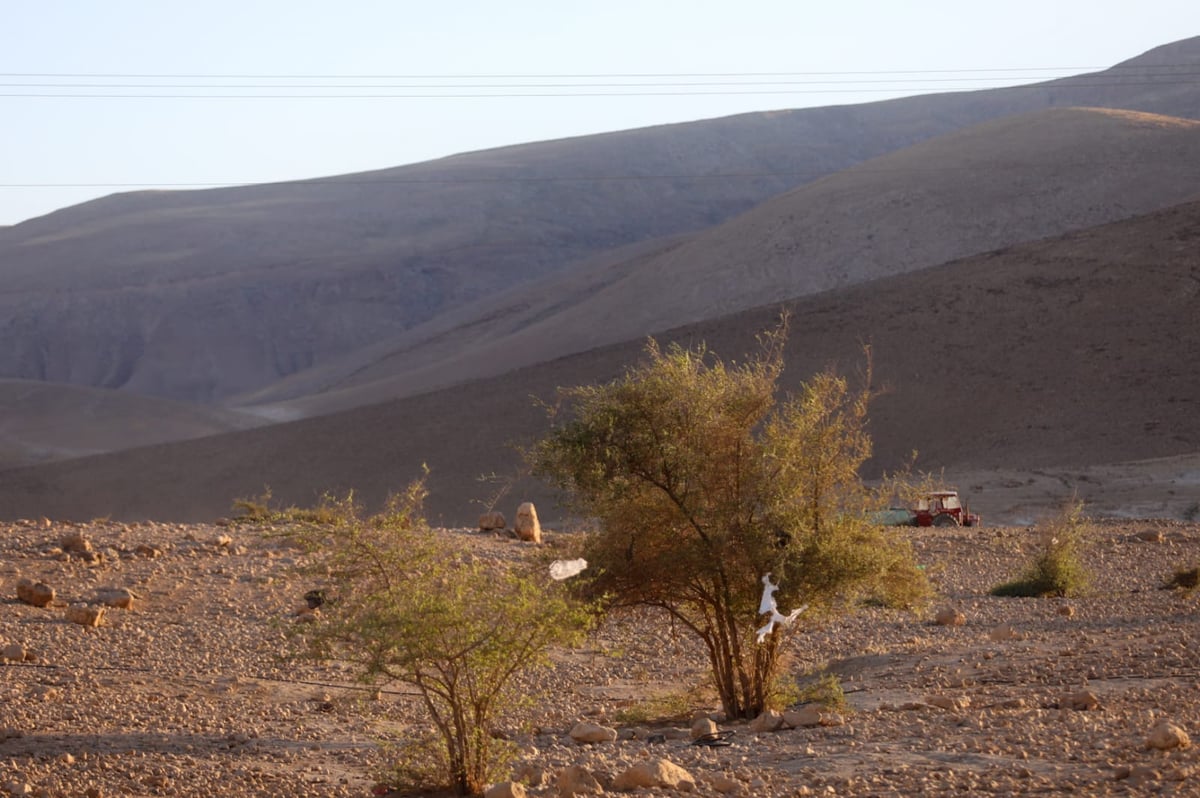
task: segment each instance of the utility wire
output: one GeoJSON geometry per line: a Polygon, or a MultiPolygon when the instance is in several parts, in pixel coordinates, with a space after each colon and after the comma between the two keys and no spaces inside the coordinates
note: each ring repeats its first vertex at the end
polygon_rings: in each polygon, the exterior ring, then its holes
{"type": "MultiPolygon", "coordinates": [[[[871,93],[910,94],[914,92],[947,92],[973,90],[970,86],[915,86],[907,85],[903,87],[811,88],[728,90],[660,91],[571,91],[435,93],[304,93],[276,94],[254,93],[226,94],[203,93],[11,92],[0,93],[0,98],[81,99],[475,99],[628,97],[707,96],[770,96],[871,93]]],[[[1181,76],[1185,79],[1090,81],[1083,76],[1074,81],[1066,77],[1054,86],[1056,90],[1141,87],[1151,86],[1196,85],[1199,76],[1181,76]]],[[[1045,84],[1031,84],[986,86],[977,88],[1003,90],[1045,90],[1045,84]]],[[[390,86],[364,86],[360,88],[394,88],[390,86]]],[[[336,87],[303,86],[298,88],[342,88],[336,87]]],[[[206,85],[195,88],[212,88],[206,85]]]]}
{"type": "MultiPolygon", "coordinates": [[[[953,69],[826,71],[724,72],[622,73],[537,73],[517,74],[495,73],[365,74],[296,74],[170,73],[115,73],[93,72],[64,73],[38,72],[0,72],[0,77],[83,78],[187,79],[396,79],[571,79],[650,78],[704,78],[806,76],[824,76],[965,73],[1080,71],[1099,70],[1105,67],[1064,67],[1020,67],[953,69]]],[[[1195,67],[1195,63],[1174,65],[1157,65],[1152,68],[1171,68],[1175,66],[1195,67]]]]}

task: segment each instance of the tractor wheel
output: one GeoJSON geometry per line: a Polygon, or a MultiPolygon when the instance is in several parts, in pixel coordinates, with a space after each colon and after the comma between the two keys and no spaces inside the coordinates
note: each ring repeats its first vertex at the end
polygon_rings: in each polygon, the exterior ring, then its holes
{"type": "Polygon", "coordinates": [[[932,526],[940,527],[959,526],[959,523],[953,515],[943,513],[935,516],[932,521],[932,526]]]}

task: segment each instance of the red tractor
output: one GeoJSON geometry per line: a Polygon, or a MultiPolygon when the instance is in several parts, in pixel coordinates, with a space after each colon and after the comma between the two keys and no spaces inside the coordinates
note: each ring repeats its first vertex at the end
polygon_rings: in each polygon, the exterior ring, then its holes
{"type": "Polygon", "coordinates": [[[913,515],[912,525],[923,527],[934,526],[981,526],[981,515],[971,513],[963,505],[956,490],[943,490],[932,492],[919,499],[916,506],[912,511],[913,515]]]}

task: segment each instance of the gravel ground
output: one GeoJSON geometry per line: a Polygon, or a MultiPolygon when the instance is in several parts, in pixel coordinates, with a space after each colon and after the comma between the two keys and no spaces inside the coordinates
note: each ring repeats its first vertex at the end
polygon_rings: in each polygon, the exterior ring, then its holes
{"type": "MultiPolygon", "coordinates": [[[[831,725],[757,733],[747,724],[730,724],[730,746],[713,748],[690,745],[686,731],[692,713],[716,713],[699,647],[653,614],[612,618],[579,650],[556,652],[553,666],[524,680],[540,701],[505,730],[523,749],[518,768],[532,795],[557,796],[554,777],[568,765],[584,765],[605,785],[638,760],[664,757],[690,772],[698,795],[952,795],[1041,793],[1200,795],[1200,594],[1158,589],[1177,568],[1200,565],[1200,525],[1163,521],[1096,522],[1088,557],[1096,576],[1092,593],[1074,600],[991,598],[986,591],[1017,573],[1036,542],[1025,528],[905,530],[940,594],[930,612],[921,616],[874,608],[807,627],[792,640],[790,666],[800,680],[829,671],[840,677],[851,709],[831,725]],[[1160,750],[1146,747],[1151,730],[1163,720],[1176,724],[1196,741],[1190,747],[1160,750]],[[620,735],[616,742],[580,746],[567,734],[579,720],[613,727],[620,735]],[[963,613],[963,626],[938,626],[932,611],[949,607],[963,613]]],[[[289,662],[285,634],[308,586],[292,575],[300,555],[279,539],[243,528],[95,522],[81,526],[26,521],[0,527],[0,794],[62,796],[168,795],[367,796],[380,758],[378,742],[400,739],[421,719],[415,702],[399,686],[374,693],[354,684],[344,670],[289,662]],[[109,607],[95,628],[66,621],[69,604],[93,603],[106,587],[136,593],[132,609],[109,607]],[[44,609],[16,600],[21,577],[52,585],[57,599],[44,609]],[[71,554],[62,543],[76,533],[91,541],[92,554],[71,554]]],[[[437,532],[468,537],[481,553],[497,557],[530,557],[530,545],[461,530],[437,532]]]]}

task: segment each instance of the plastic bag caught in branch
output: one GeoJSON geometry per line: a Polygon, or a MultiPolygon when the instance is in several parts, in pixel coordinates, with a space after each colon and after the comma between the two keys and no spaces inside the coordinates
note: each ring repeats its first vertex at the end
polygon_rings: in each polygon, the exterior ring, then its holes
{"type": "Polygon", "coordinates": [[[588,563],[584,558],[570,560],[557,560],[551,563],[549,567],[549,574],[553,580],[560,581],[570,578],[580,573],[587,568],[588,563]]]}
{"type": "Polygon", "coordinates": [[[773,594],[778,590],[778,586],[770,581],[771,574],[769,572],[762,577],[762,582],[764,586],[762,598],[760,602],[759,614],[769,614],[770,616],[766,624],[757,630],[757,643],[761,644],[774,630],[776,624],[786,627],[792,623],[803,612],[809,607],[805,604],[786,615],[780,612],[773,594]]]}

